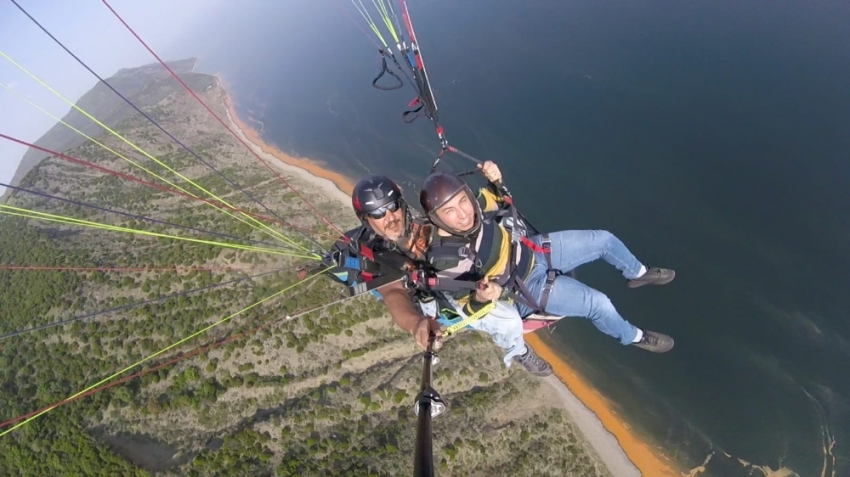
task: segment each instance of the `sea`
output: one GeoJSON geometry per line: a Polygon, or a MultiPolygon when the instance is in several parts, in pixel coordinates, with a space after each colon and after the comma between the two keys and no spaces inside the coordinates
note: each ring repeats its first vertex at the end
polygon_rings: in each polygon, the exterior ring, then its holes
{"type": "MultiPolygon", "coordinates": [[[[627,424],[687,475],[736,476],[767,475],[850,476],[850,204],[850,3],[845,1],[733,0],[656,1],[566,0],[409,0],[408,4],[448,141],[462,151],[498,163],[521,211],[540,230],[603,229],[613,232],[646,264],[676,269],[678,278],[668,286],[628,289],[616,270],[602,261],[580,266],[577,278],[607,294],[624,317],[639,326],[673,335],[677,344],[672,352],[660,356],[617,344],[583,319],[568,319],[545,333],[543,339],[607,399],[627,424]]],[[[199,56],[198,71],[221,74],[240,111],[269,143],[357,178],[377,172],[397,179],[414,205],[420,184],[439,151],[439,142],[427,117],[406,125],[400,116],[416,93],[408,86],[389,92],[370,86],[380,69],[377,39],[356,7],[364,6],[383,29],[373,1],[314,0],[298,2],[242,2],[226,8],[169,52],[174,57],[199,56]]],[[[458,172],[473,169],[474,163],[450,154],[441,166],[458,172]]]]}

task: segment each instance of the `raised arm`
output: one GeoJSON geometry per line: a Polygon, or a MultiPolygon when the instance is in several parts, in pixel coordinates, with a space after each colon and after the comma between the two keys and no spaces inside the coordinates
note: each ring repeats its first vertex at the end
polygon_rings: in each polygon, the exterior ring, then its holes
{"type": "Polygon", "coordinates": [[[487,161],[477,166],[488,181],[488,187],[480,189],[478,200],[483,212],[492,212],[497,210],[504,206],[504,198],[500,189],[502,181],[502,175],[500,170],[494,162],[487,161]]]}

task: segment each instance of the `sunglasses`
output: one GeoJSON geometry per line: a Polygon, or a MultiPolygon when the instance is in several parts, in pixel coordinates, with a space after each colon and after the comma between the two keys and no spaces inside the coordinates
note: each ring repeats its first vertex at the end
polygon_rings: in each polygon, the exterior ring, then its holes
{"type": "Polygon", "coordinates": [[[393,212],[397,211],[400,207],[399,201],[395,201],[386,205],[367,213],[368,217],[377,220],[384,218],[388,212],[393,212]]]}

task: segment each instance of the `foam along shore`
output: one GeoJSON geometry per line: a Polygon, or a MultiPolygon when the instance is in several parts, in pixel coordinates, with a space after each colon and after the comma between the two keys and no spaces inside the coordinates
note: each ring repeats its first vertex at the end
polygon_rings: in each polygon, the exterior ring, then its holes
{"type": "Polygon", "coordinates": [[[350,206],[350,196],[355,184],[347,177],[337,172],[327,170],[309,159],[296,157],[282,151],[278,148],[263,141],[259,133],[238,117],[232,101],[229,96],[225,94],[225,100],[227,107],[227,117],[230,126],[237,134],[255,152],[272,167],[276,167],[279,171],[295,175],[322,190],[331,198],[340,200],[346,207],[350,206]]]}
{"type": "MultiPolygon", "coordinates": [[[[526,339],[539,355],[552,364],[557,378],[551,377],[544,380],[545,384],[553,388],[560,398],[561,406],[570,416],[589,444],[597,453],[615,477],[650,476],[675,476],[679,474],[631,431],[628,426],[614,414],[606,400],[580,378],[581,377],[536,336],[529,334],[526,339]]],[[[343,174],[328,170],[308,159],[294,157],[263,141],[259,133],[238,117],[231,99],[225,94],[230,125],[243,140],[269,164],[283,172],[295,175],[326,192],[328,196],[339,200],[342,207],[350,207],[350,195],[355,183],[343,174]]]]}

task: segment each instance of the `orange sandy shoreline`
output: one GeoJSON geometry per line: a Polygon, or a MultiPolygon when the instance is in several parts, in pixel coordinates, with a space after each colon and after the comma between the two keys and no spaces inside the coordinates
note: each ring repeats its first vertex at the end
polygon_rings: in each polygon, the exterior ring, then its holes
{"type": "Polygon", "coordinates": [[[578,373],[562,359],[535,334],[525,334],[526,342],[544,359],[552,365],[555,374],[584,405],[599,418],[606,430],[614,436],[630,460],[640,471],[646,477],[664,476],[676,476],[682,474],[673,468],[672,464],[661,457],[646,443],[620,418],[614,412],[606,399],[582,379],[578,373]]]}
{"type": "MultiPolygon", "coordinates": [[[[605,429],[613,435],[626,454],[628,458],[643,475],[649,477],[676,476],[682,474],[674,470],[672,464],[661,457],[632,431],[629,426],[616,415],[606,399],[583,380],[578,373],[563,360],[536,335],[528,333],[526,340],[540,356],[551,364],[557,377],[584,405],[599,418],[605,429]]],[[[329,180],[341,191],[350,195],[354,187],[354,181],[340,173],[328,170],[311,160],[292,156],[265,142],[258,132],[239,117],[229,96],[225,93],[225,99],[232,120],[251,143],[284,163],[302,169],[315,176],[329,180]]]]}
{"type": "Polygon", "coordinates": [[[232,100],[228,94],[225,94],[225,101],[230,114],[231,119],[251,143],[262,151],[273,156],[277,159],[284,163],[304,170],[317,177],[329,180],[339,189],[343,192],[350,195],[354,188],[355,183],[345,175],[329,170],[309,159],[296,157],[286,153],[275,146],[267,143],[262,139],[258,131],[250,126],[238,116],[232,100]]]}

